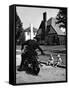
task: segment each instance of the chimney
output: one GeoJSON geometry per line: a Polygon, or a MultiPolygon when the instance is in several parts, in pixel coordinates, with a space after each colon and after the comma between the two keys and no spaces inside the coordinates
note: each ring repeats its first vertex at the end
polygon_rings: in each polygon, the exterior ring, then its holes
{"type": "Polygon", "coordinates": [[[46,41],[47,31],[47,13],[45,12],[44,11],[43,15],[44,27],[45,32],[45,36],[44,37],[46,41]]]}
{"type": "Polygon", "coordinates": [[[43,18],[45,30],[46,33],[47,27],[47,13],[45,11],[43,14],[43,18]]]}
{"type": "Polygon", "coordinates": [[[45,21],[46,23],[47,19],[46,21],[47,17],[47,13],[45,11],[43,14],[43,21],[45,21]]]}

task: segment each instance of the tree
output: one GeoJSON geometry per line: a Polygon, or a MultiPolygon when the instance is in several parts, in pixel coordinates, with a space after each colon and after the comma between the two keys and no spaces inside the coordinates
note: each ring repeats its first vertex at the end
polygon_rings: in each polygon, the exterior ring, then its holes
{"type": "Polygon", "coordinates": [[[57,20],[56,24],[59,24],[60,22],[60,27],[59,25],[60,29],[62,27],[66,29],[67,27],[67,9],[65,8],[61,8],[58,13],[56,18],[57,20]]]}
{"type": "Polygon", "coordinates": [[[21,43],[25,40],[25,36],[24,31],[22,27],[22,23],[18,15],[17,16],[17,11],[16,13],[16,44],[23,44],[21,43]]]}

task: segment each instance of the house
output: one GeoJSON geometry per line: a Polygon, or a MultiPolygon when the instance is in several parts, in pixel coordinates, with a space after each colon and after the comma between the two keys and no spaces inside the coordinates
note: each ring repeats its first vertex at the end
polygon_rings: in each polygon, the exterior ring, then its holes
{"type": "Polygon", "coordinates": [[[31,23],[30,27],[29,27],[24,30],[25,34],[25,40],[33,39],[36,35],[37,33],[37,29],[34,27],[33,26],[31,23]]]}
{"type": "Polygon", "coordinates": [[[48,45],[62,45],[66,44],[66,33],[62,31],[59,27],[60,24],[56,24],[56,20],[57,22],[56,18],[50,18],[47,22],[47,19],[45,18],[47,15],[47,14],[45,11],[43,14],[43,20],[42,20],[38,30],[37,35],[40,39],[40,43],[44,43],[48,45]]]}
{"type": "Polygon", "coordinates": [[[66,40],[66,33],[61,30],[61,28],[59,28],[59,25],[61,24],[56,24],[56,20],[57,22],[56,18],[50,18],[47,22],[47,32],[46,36],[47,34],[46,39],[46,43],[50,45],[64,45],[66,42],[65,38],[66,40]]]}

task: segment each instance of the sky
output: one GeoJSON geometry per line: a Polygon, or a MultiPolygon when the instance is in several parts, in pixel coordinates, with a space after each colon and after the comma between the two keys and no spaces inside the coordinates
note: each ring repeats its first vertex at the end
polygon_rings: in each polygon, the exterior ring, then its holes
{"type": "Polygon", "coordinates": [[[58,13],[59,9],[47,8],[42,8],[28,7],[18,7],[17,5],[16,9],[17,13],[20,18],[22,23],[23,23],[23,27],[24,29],[29,27],[31,23],[32,24],[33,24],[34,27],[38,29],[40,24],[43,19],[43,13],[46,12],[47,12],[47,20],[52,17],[56,17],[57,13],[58,13]]]}

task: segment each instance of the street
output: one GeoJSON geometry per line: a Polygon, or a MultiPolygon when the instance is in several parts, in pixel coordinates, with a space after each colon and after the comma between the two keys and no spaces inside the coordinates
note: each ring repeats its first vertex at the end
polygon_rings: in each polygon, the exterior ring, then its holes
{"type": "MultiPolygon", "coordinates": [[[[17,72],[17,69],[20,64],[21,60],[21,56],[20,55],[16,55],[16,60],[17,58],[16,63],[16,83],[29,83],[40,82],[44,82],[59,81],[65,81],[66,79],[66,69],[64,68],[55,67],[43,65],[44,66],[40,66],[40,71],[38,75],[39,76],[34,76],[30,74],[28,74],[24,71],[19,72],[18,70],[17,72]]],[[[55,60],[57,59],[57,53],[55,52],[54,54],[53,50],[57,49],[55,50],[62,50],[60,51],[65,50],[65,47],[63,46],[64,47],[60,46],[62,47],[58,46],[56,47],[54,46],[50,47],[52,46],[44,47],[46,46],[41,46],[41,47],[44,51],[44,52],[46,55],[45,56],[41,55],[39,51],[37,49],[39,60],[43,62],[47,62],[49,59],[51,52],[55,60]]],[[[63,63],[61,63],[66,65],[66,54],[64,53],[60,53],[61,57],[63,61],[63,63]]]]}

